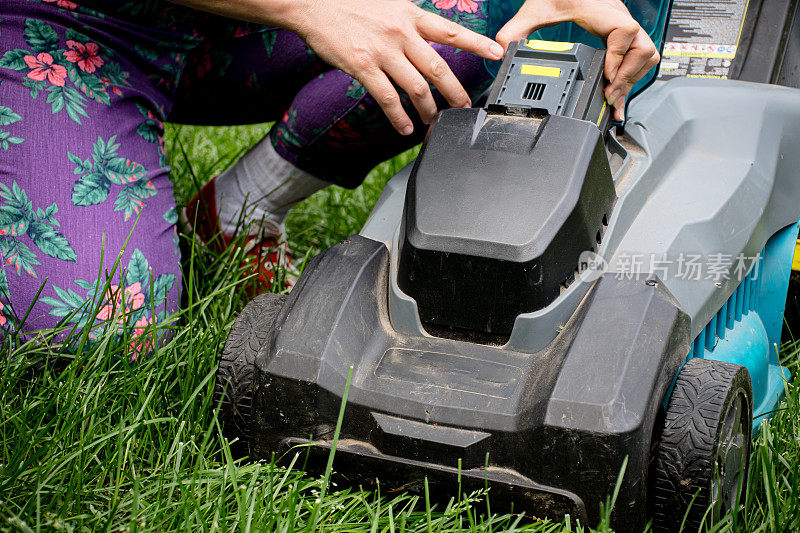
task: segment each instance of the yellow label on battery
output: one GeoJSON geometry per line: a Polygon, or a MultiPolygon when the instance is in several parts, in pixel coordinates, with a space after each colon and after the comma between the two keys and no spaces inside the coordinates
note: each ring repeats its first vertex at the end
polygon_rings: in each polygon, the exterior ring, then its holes
{"type": "Polygon", "coordinates": [[[606,101],[604,99],[600,113],[596,122],[596,125],[599,127],[604,115],[607,105],[606,101]]]}
{"type": "Polygon", "coordinates": [[[557,67],[553,67],[537,65],[521,65],[521,74],[526,75],[530,75],[552,77],[560,77],[561,73],[561,69],[557,67]]]}
{"type": "Polygon", "coordinates": [[[535,50],[545,51],[562,52],[568,51],[572,49],[575,43],[551,41],[539,40],[526,40],[525,44],[528,47],[535,50]]]}
{"type": "Polygon", "coordinates": [[[799,271],[800,271],[800,240],[797,240],[792,266],[792,270],[799,271]]]}

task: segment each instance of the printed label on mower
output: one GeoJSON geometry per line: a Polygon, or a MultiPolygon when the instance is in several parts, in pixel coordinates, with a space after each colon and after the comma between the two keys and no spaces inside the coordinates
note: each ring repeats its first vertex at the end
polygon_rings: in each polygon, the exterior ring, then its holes
{"type": "Polygon", "coordinates": [[[735,57],[749,0],[674,0],[660,67],[659,79],[667,79],[680,76],[694,77],[728,78],[732,61],[735,57]]]}

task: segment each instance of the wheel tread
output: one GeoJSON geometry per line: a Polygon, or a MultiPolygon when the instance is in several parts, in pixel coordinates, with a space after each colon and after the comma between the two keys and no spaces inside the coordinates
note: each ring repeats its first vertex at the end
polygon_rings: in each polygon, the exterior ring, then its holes
{"type": "MultiPolygon", "coordinates": [[[[748,408],[752,407],[752,394],[749,375],[744,367],[729,363],[696,358],[687,362],[677,378],[667,410],[662,431],[656,452],[655,477],[652,487],[653,527],[655,532],[669,532],[678,531],[688,508],[693,499],[692,507],[686,518],[685,531],[697,531],[702,525],[703,517],[708,506],[712,467],[718,429],[735,391],[744,388],[748,408]]],[[[745,430],[749,444],[749,425],[745,430]]]]}
{"type": "Polygon", "coordinates": [[[242,441],[247,441],[249,436],[250,409],[252,401],[255,360],[262,346],[268,337],[272,326],[287,296],[267,293],[259,295],[246,305],[233,324],[221,354],[214,389],[215,406],[219,405],[219,419],[228,437],[237,437],[242,441]]]}

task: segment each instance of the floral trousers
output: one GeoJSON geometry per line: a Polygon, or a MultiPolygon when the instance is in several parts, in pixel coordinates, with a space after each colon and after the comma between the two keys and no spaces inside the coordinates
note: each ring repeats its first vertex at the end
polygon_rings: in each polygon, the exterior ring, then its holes
{"type": "MultiPolygon", "coordinates": [[[[33,332],[64,325],[95,335],[121,314],[117,327],[134,337],[178,308],[181,283],[180,258],[175,227],[177,216],[163,143],[164,121],[212,125],[276,121],[269,135],[277,151],[289,161],[320,178],[347,187],[356,187],[372,167],[421,141],[425,127],[409,138],[398,135],[360,83],[321,61],[296,35],[284,30],[240,23],[159,0],[3,0],[0,4],[0,312],[0,338],[10,330],[33,332]]],[[[483,33],[486,27],[484,0],[414,0],[418,5],[483,33]]],[[[479,57],[444,46],[433,45],[473,96],[485,89],[490,80],[479,57]]],[[[402,98],[411,116],[417,117],[407,97],[402,98]]],[[[436,93],[438,105],[447,105],[436,93]]]]}

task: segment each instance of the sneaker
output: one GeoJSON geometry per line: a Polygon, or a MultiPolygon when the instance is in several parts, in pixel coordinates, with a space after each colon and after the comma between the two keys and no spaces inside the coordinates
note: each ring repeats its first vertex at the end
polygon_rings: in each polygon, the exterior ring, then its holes
{"type": "Polygon", "coordinates": [[[257,274],[257,288],[253,294],[272,291],[276,278],[276,273],[282,271],[283,277],[279,276],[282,289],[292,288],[299,275],[293,264],[282,227],[270,220],[264,220],[258,233],[250,234],[244,239],[236,235],[227,235],[221,230],[218,219],[215,192],[216,175],[200,189],[181,212],[181,222],[185,233],[196,237],[201,243],[219,254],[232,245],[240,245],[243,241],[247,267],[257,274]]]}

